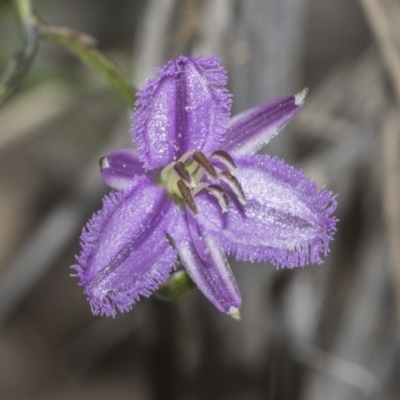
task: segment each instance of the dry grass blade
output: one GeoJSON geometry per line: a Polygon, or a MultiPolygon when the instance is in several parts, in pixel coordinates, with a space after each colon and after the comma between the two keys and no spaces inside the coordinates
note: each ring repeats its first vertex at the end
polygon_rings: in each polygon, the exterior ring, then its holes
{"type": "Polygon", "coordinates": [[[399,102],[400,102],[400,52],[395,40],[395,33],[397,30],[390,17],[394,13],[399,15],[399,7],[398,3],[394,2],[387,3],[385,7],[384,2],[377,0],[360,0],[369,23],[376,39],[382,55],[382,57],[391,79],[399,102]]]}

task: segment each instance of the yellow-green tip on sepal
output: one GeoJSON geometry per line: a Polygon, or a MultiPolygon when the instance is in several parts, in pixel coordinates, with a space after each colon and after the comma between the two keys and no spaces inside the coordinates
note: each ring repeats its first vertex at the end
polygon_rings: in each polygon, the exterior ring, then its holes
{"type": "Polygon", "coordinates": [[[189,294],[196,286],[189,276],[185,270],[177,270],[171,274],[166,282],[160,286],[158,290],[153,294],[161,300],[168,301],[176,301],[181,299],[189,294]]]}
{"type": "Polygon", "coordinates": [[[237,321],[241,321],[241,317],[239,309],[232,306],[227,314],[237,321]]]}

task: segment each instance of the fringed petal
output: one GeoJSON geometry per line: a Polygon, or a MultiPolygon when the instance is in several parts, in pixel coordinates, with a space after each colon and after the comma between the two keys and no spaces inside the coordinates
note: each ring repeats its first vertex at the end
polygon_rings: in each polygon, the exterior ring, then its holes
{"type": "Polygon", "coordinates": [[[322,263],[321,254],[327,255],[329,243],[333,237],[337,220],[332,216],[337,204],[331,192],[321,189],[301,172],[286,164],[279,159],[266,156],[249,156],[236,160],[238,167],[236,175],[242,186],[248,203],[244,207],[237,201],[231,201],[228,213],[222,214],[217,202],[204,195],[197,196],[196,200],[202,214],[197,219],[202,231],[208,233],[229,254],[233,254],[240,260],[261,262],[269,260],[277,266],[291,268],[312,263],[322,263]]]}
{"type": "Polygon", "coordinates": [[[201,257],[194,245],[191,237],[194,233],[190,231],[185,217],[182,213],[175,220],[170,233],[181,261],[192,279],[205,296],[213,303],[216,308],[222,312],[230,315],[235,318],[239,319],[239,311],[241,304],[241,296],[234,277],[227,259],[225,255],[210,236],[205,235],[200,238],[204,250],[201,257]]]}
{"type": "Polygon", "coordinates": [[[79,264],[72,267],[77,271],[80,282],[90,302],[93,313],[110,316],[115,316],[117,311],[124,312],[130,310],[133,304],[142,296],[147,297],[167,279],[176,262],[176,251],[169,245],[166,235],[167,226],[171,221],[170,216],[174,205],[167,197],[163,189],[153,185],[146,177],[136,178],[129,190],[121,192],[113,192],[103,200],[103,208],[93,216],[84,229],[81,236],[82,251],[77,260],[79,264]]]}
{"type": "Polygon", "coordinates": [[[134,121],[132,131],[134,138],[137,143],[141,159],[146,169],[155,169],[168,164],[182,155],[189,150],[197,149],[209,152],[216,150],[226,131],[231,103],[231,98],[225,87],[227,80],[226,72],[219,64],[219,59],[214,56],[193,58],[183,56],[171,61],[158,70],[158,77],[149,80],[139,93],[139,98],[136,104],[136,111],[133,116],[134,121]]]}
{"type": "Polygon", "coordinates": [[[130,186],[134,182],[134,178],[144,173],[143,167],[136,150],[131,148],[124,149],[121,149],[111,153],[101,159],[100,162],[101,172],[105,183],[115,190],[123,190],[130,186]]]}
{"type": "Polygon", "coordinates": [[[228,131],[221,148],[229,152],[234,155],[244,155],[253,154],[257,152],[285,127],[288,122],[297,114],[304,102],[307,91],[306,89],[296,95],[283,97],[253,108],[237,115],[230,120],[228,131]]]}

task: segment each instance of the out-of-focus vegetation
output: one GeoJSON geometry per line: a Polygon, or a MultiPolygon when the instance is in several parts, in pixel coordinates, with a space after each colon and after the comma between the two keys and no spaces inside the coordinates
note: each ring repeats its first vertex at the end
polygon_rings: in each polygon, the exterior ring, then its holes
{"type": "MultiPolygon", "coordinates": [[[[285,158],[339,195],[339,231],[324,265],[290,271],[274,269],[271,265],[236,264],[234,271],[243,296],[242,322],[238,323],[220,314],[197,291],[178,302],[165,303],[155,298],[141,301],[131,312],[112,319],[94,318],[77,282],[69,277],[81,227],[91,214],[100,207],[102,195],[108,190],[101,180],[97,162],[106,152],[129,145],[129,108],[105,78],[65,50],[43,39],[31,68],[22,84],[0,110],[0,399],[222,399],[288,399],[292,400],[395,399],[399,398],[400,278],[399,148],[400,128],[400,3],[396,0],[179,0],[61,1],[35,0],[34,9],[45,22],[87,34],[97,40],[99,50],[117,63],[139,88],[153,68],[178,55],[218,54],[229,71],[229,87],[234,96],[234,113],[276,97],[310,88],[307,104],[292,124],[272,142],[267,151],[285,158]]],[[[11,0],[0,2],[0,73],[4,71],[19,43],[16,16],[11,0]]]]}

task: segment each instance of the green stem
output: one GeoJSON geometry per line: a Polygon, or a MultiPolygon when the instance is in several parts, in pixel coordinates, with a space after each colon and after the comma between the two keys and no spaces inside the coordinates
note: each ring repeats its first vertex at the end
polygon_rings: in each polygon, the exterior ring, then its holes
{"type": "Polygon", "coordinates": [[[29,70],[35,57],[38,46],[38,36],[35,24],[36,20],[33,13],[31,3],[29,0],[14,0],[21,32],[20,42],[12,59],[7,66],[0,80],[0,105],[6,101],[16,90],[23,81],[29,70]]]}
{"type": "Polygon", "coordinates": [[[84,63],[92,67],[103,75],[118,92],[123,100],[129,107],[133,106],[136,96],[135,97],[136,90],[132,85],[129,78],[125,74],[115,63],[95,48],[96,43],[94,39],[88,35],[63,27],[55,26],[39,22],[37,27],[41,37],[57,45],[66,49],[75,55],[84,63]]]}

